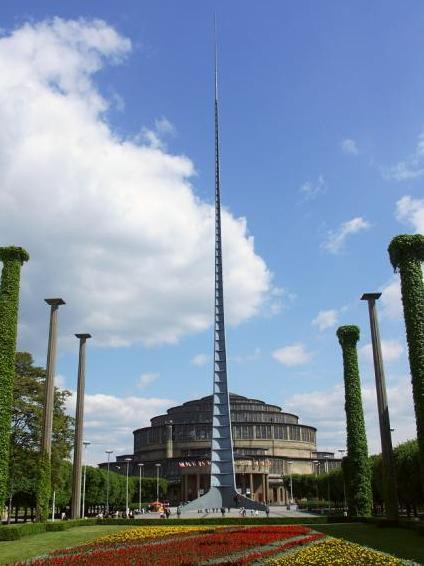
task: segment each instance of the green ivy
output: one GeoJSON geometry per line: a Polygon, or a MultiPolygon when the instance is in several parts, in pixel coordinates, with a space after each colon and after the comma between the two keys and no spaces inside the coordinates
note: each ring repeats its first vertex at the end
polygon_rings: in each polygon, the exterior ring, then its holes
{"type": "Polygon", "coordinates": [[[361,393],[361,389],[356,346],[360,336],[360,332],[358,326],[342,326],[337,329],[337,337],[342,348],[343,356],[347,437],[347,446],[348,456],[344,464],[344,470],[346,475],[347,498],[349,515],[353,517],[365,517],[371,514],[372,504],[371,473],[368,458],[367,440],[366,436],[361,393]]]}
{"type": "Polygon", "coordinates": [[[51,467],[50,456],[46,453],[41,452],[39,456],[37,474],[36,510],[37,521],[46,522],[49,517],[49,505],[51,490],[51,467]]]}
{"type": "Polygon", "coordinates": [[[424,236],[419,234],[411,235],[403,234],[393,238],[388,249],[391,263],[394,269],[400,273],[402,299],[408,346],[408,350],[417,428],[417,437],[419,449],[420,466],[422,482],[424,486],[424,285],[421,264],[424,260],[424,236]]]}
{"type": "Polygon", "coordinates": [[[9,460],[9,451],[11,428],[11,417],[13,394],[13,385],[15,370],[15,362],[19,297],[20,272],[22,264],[29,259],[29,255],[24,249],[17,247],[2,247],[0,251],[0,260],[3,264],[0,287],[0,509],[4,505],[7,487],[9,460]]]}

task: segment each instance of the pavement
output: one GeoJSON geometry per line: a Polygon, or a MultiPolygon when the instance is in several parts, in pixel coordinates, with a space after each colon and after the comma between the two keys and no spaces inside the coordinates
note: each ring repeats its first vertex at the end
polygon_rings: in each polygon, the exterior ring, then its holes
{"type": "MultiPolygon", "coordinates": [[[[314,514],[291,508],[289,511],[286,506],[269,506],[269,517],[278,518],[286,517],[297,518],[310,518],[317,516],[314,514]]],[[[184,512],[184,507],[182,507],[181,519],[191,519],[195,518],[199,519],[206,518],[221,518],[222,516],[221,511],[204,513],[206,512],[188,511],[184,512]]],[[[136,516],[137,519],[147,519],[160,518],[160,513],[151,512],[136,516]]],[[[242,516],[239,509],[231,509],[229,513],[227,509],[224,517],[239,518],[242,516]]],[[[250,511],[246,510],[245,518],[256,517],[266,517],[266,513],[261,511],[260,510],[256,516],[255,512],[251,515],[250,511]]],[[[170,519],[174,519],[178,518],[176,507],[170,507],[171,512],[170,519]]]]}

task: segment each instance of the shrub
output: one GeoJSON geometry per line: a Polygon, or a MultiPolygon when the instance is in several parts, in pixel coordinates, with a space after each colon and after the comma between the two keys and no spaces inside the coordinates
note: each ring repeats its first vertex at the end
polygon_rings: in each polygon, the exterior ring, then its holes
{"type": "Polygon", "coordinates": [[[23,537],[27,536],[41,533],[46,531],[46,523],[23,523],[25,524],[8,525],[0,526],[0,540],[4,541],[9,540],[17,540],[23,537]]]}

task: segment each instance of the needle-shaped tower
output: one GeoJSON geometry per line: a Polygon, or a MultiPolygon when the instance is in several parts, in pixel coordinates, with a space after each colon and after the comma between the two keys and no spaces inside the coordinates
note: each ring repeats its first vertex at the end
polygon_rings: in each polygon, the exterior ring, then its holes
{"type": "Polygon", "coordinates": [[[231,425],[230,405],[227,376],[224,306],[221,218],[220,169],[219,118],[218,91],[218,65],[216,33],[214,42],[215,50],[214,122],[215,142],[215,296],[214,319],[214,360],[213,383],[213,406],[211,452],[210,488],[208,492],[185,506],[183,510],[191,510],[209,508],[225,508],[244,507],[248,509],[265,510],[264,505],[241,495],[237,493],[235,479],[235,471],[231,425]]]}

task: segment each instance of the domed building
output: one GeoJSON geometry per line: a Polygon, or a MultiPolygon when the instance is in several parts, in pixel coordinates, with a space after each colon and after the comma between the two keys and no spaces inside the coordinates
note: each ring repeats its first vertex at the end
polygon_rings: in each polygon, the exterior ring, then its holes
{"type": "MultiPolygon", "coordinates": [[[[333,453],[316,452],[316,428],[299,423],[298,415],[282,412],[281,407],[230,393],[231,418],[237,490],[253,500],[281,504],[288,502],[288,496],[282,478],[291,474],[311,474],[340,467],[340,460],[335,458],[333,453]]],[[[134,454],[119,456],[117,462],[130,458],[130,473],[138,475],[139,471],[145,476],[155,477],[158,471],[169,483],[168,498],[175,503],[194,499],[208,490],[210,475],[210,454],[212,423],[212,396],[190,401],[179,406],[168,409],[166,414],[151,418],[151,426],[134,430],[134,454]]]]}

